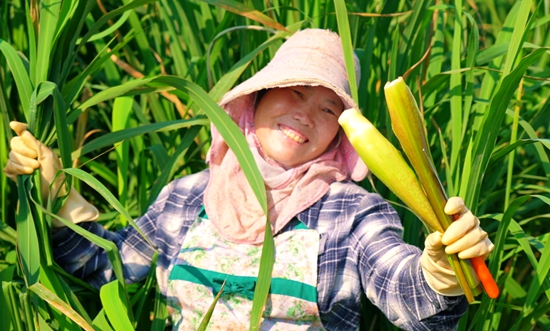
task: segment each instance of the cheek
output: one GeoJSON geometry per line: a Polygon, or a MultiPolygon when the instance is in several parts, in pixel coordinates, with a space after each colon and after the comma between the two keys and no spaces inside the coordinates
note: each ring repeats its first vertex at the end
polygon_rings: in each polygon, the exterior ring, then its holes
{"type": "Polygon", "coordinates": [[[320,133],[320,137],[318,138],[323,141],[323,145],[327,145],[324,147],[328,147],[328,146],[334,139],[338,133],[340,127],[337,121],[330,122],[326,123],[319,128],[321,128],[320,133]]]}
{"type": "Polygon", "coordinates": [[[255,134],[258,142],[262,148],[263,149],[265,148],[265,144],[268,139],[269,133],[270,130],[263,124],[262,125],[261,121],[256,121],[255,119],[254,123],[255,127],[255,134]]]}
{"type": "Polygon", "coordinates": [[[260,129],[268,127],[269,123],[269,118],[266,114],[266,110],[261,108],[258,108],[254,114],[254,126],[257,133],[260,129]]]}
{"type": "Polygon", "coordinates": [[[267,146],[267,142],[268,143],[271,130],[268,119],[265,115],[265,112],[260,109],[257,109],[254,115],[254,129],[257,140],[261,147],[265,153],[267,146]]]}
{"type": "Polygon", "coordinates": [[[278,116],[282,116],[289,112],[289,110],[295,107],[294,103],[290,94],[282,90],[271,90],[266,93],[258,103],[255,111],[254,118],[254,123],[268,123],[278,116]]]}

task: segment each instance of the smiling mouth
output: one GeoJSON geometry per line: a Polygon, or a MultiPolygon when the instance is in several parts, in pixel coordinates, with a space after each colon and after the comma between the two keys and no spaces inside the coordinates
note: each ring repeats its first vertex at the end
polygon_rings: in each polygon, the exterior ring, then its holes
{"type": "Polygon", "coordinates": [[[302,144],[308,141],[307,140],[307,139],[299,135],[293,131],[284,127],[280,127],[281,132],[288,138],[296,142],[297,143],[302,144]]]}

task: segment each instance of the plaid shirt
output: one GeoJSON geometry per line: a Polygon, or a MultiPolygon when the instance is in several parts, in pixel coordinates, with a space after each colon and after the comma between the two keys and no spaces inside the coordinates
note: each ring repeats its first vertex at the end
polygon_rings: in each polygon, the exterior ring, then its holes
{"type": "MultiPolygon", "coordinates": [[[[320,245],[318,259],[318,305],[322,322],[327,330],[356,330],[359,323],[361,290],[395,325],[407,330],[454,330],[460,318],[468,306],[464,297],[445,297],[437,294],[429,288],[422,274],[420,262],[421,250],[417,247],[404,243],[401,237],[402,225],[394,209],[379,195],[370,193],[350,182],[337,182],[332,184],[328,193],[311,207],[297,215],[298,219],[310,228],[320,232],[320,245]]],[[[175,180],[165,187],[157,199],[144,215],[137,220],[137,224],[156,246],[159,253],[156,274],[161,291],[165,294],[172,261],[180,250],[184,237],[203,206],[203,195],[210,173],[206,170],[201,172],[175,180]]],[[[53,236],[55,260],[69,272],[97,287],[112,280],[114,276],[107,256],[102,250],[65,227],[53,236]]],[[[82,227],[117,244],[123,261],[125,278],[130,282],[140,281],[147,275],[154,251],[131,226],[117,232],[106,231],[101,225],[87,221],[82,227]]],[[[280,232],[290,230],[292,223],[280,232]]]]}

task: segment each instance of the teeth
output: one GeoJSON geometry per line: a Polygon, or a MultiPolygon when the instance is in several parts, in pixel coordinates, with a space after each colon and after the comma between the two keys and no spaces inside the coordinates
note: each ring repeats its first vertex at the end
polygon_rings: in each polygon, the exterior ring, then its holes
{"type": "Polygon", "coordinates": [[[293,132],[292,131],[285,128],[281,128],[281,130],[287,137],[296,142],[301,144],[302,143],[306,142],[306,139],[303,138],[297,135],[293,132]]]}

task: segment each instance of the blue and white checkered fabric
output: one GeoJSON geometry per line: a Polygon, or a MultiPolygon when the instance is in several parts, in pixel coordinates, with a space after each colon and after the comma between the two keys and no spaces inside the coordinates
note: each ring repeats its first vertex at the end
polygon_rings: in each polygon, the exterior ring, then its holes
{"type": "MultiPolygon", "coordinates": [[[[466,310],[468,305],[464,297],[445,297],[437,294],[430,289],[422,274],[420,263],[421,249],[407,244],[401,239],[402,225],[394,209],[379,195],[370,193],[350,182],[338,182],[331,185],[329,193],[310,208],[296,216],[311,229],[316,229],[321,235],[318,262],[318,304],[323,324],[327,330],[356,330],[359,322],[361,291],[396,325],[405,330],[454,330],[460,318],[466,310]]],[[[147,213],[136,221],[144,233],[155,244],[159,254],[156,272],[161,291],[165,293],[172,260],[180,250],[183,239],[202,207],[204,190],[210,174],[206,170],[201,172],[175,180],[165,187],[147,213]]],[[[67,271],[97,287],[112,280],[114,276],[107,256],[104,251],[68,229],[64,229],[53,235],[55,259],[67,271]]],[[[136,282],[147,276],[154,250],[131,226],[115,233],[107,231],[97,222],[82,223],[83,228],[116,243],[120,251],[124,266],[124,274],[128,282],[136,282]]],[[[284,228],[283,232],[291,228],[292,224],[284,228]]]]}

